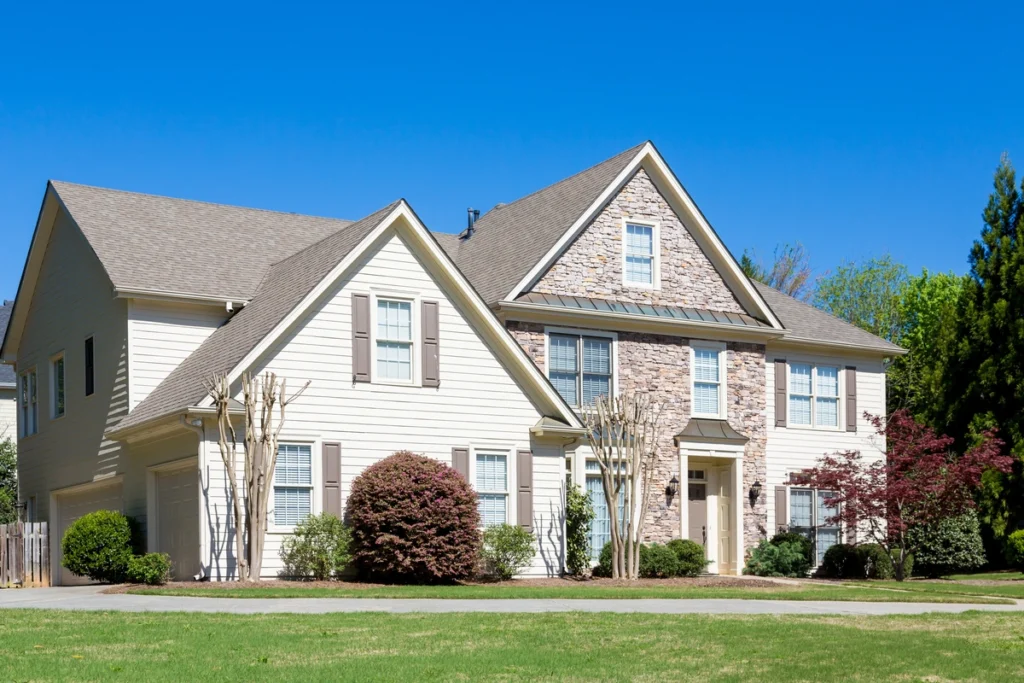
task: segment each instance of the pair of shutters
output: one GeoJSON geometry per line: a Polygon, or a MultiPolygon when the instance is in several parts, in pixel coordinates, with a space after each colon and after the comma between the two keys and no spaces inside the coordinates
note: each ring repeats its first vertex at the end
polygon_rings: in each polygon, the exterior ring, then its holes
{"type": "MultiPolygon", "coordinates": [[[[517,481],[516,492],[517,523],[523,528],[532,531],[533,507],[533,455],[531,450],[518,450],[516,454],[517,481]]],[[[452,467],[470,481],[470,450],[466,448],[452,448],[452,467]]]]}
{"type": "MultiPolygon", "coordinates": [[[[774,359],[775,373],[775,427],[787,427],[788,390],[787,363],[786,359],[774,359]]],[[[845,423],[847,432],[857,432],[857,393],[856,368],[848,365],[845,369],[845,385],[846,391],[845,400],[845,423]]]]}
{"type": "MultiPolygon", "coordinates": [[[[367,383],[371,381],[371,335],[370,296],[366,294],[352,294],[353,347],[353,383],[367,383]]],[[[425,387],[440,387],[439,366],[439,303],[435,301],[421,301],[422,350],[421,359],[421,384],[425,387]]]]}

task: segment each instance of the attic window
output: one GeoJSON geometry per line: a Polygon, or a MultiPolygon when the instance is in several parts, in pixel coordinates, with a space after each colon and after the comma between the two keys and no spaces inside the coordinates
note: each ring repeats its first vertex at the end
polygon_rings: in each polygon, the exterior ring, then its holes
{"type": "Polygon", "coordinates": [[[624,239],[623,270],[624,284],[631,286],[646,287],[653,288],[657,280],[657,238],[657,225],[627,221],[624,225],[624,239]]]}

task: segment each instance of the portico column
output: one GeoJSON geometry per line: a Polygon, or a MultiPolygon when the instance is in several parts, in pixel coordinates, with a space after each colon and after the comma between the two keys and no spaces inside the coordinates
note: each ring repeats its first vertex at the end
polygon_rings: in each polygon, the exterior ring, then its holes
{"type": "Polygon", "coordinates": [[[742,453],[740,456],[733,459],[732,476],[736,504],[734,505],[735,513],[734,555],[735,559],[734,565],[735,575],[741,575],[744,566],[745,536],[744,518],[745,508],[748,503],[745,495],[743,477],[743,464],[742,453]]]}
{"type": "Polygon", "coordinates": [[[680,538],[687,539],[689,527],[688,522],[688,457],[687,452],[680,448],[679,451],[680,471],[679,476],[680,481],[678,498],[680,506],[680,538]]]}

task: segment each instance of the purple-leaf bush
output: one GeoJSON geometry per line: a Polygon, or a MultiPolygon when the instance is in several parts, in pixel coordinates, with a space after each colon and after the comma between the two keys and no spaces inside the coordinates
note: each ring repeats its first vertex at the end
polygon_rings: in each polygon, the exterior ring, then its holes
{"type": "Polygon", "coordinates": [[[352,561],[362,576],[373,580],[410,583],[442,583],[470,578],[476,572],[480,545],[479,520],[476,494],[463,476],[445,464],[407,451],[400,451],[366,469],[354,482],[347,503],[347,515],[351,529],[352,561]]]}

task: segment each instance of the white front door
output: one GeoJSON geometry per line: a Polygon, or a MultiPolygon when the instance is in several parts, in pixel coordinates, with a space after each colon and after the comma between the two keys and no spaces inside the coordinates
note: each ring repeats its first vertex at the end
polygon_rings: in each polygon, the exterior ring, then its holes
{"type": "Polygon", "coordinates": [[[718,574],[731,574],[735,573],[734,553],[733,549],[734,532],[733,492],[731,467],[719,469],[718,476],[717,506],[718,510],[718,574]]]}

